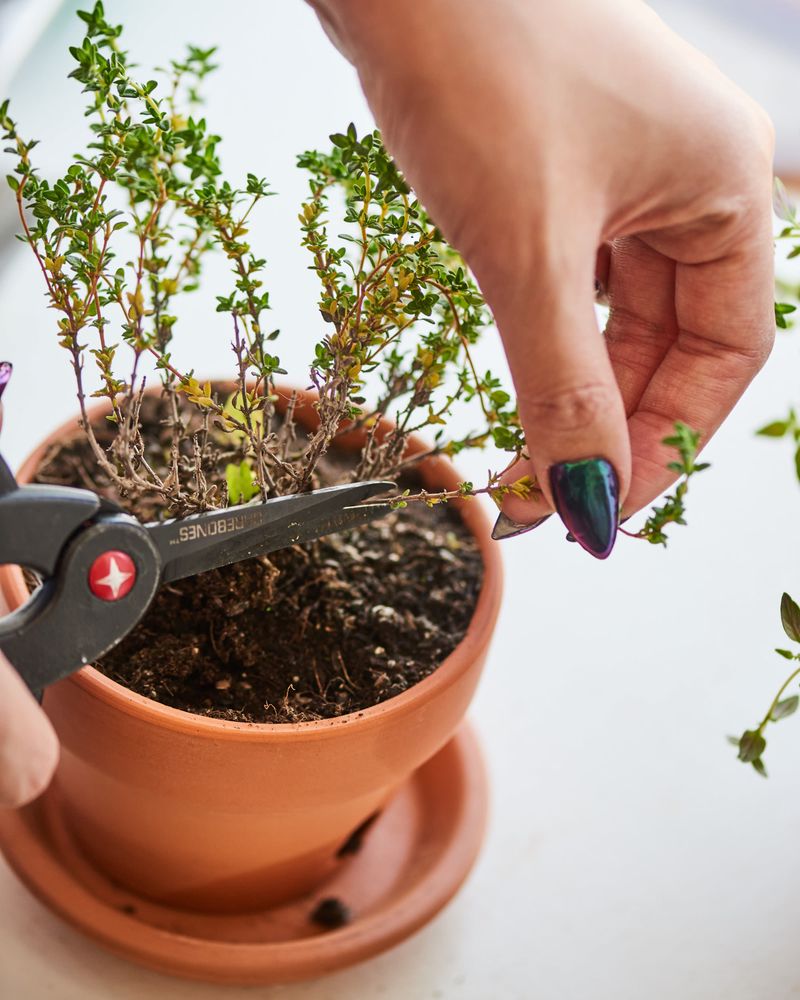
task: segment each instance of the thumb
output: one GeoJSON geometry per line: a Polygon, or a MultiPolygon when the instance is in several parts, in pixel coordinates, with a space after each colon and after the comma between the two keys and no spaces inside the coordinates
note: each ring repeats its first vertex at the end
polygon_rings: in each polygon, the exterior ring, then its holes
{"type": "Polygon", "coordinates": [[[527,469],[518,464],[508,478],[513,480],[526,473],[535,476],[541,495],[535,502],[507,496],[494,537],[507,537],[528,529],[554,508],[577,542],[598,559],[609,556],[617,535],[619,507],[630,482],[631,455],[625,410],[596,317],[592,295],[595,252],[584,256],[585,265],[554,266],[552,262],[540,269],[521,292],[491,296],[498,304],[494,309],[515,386],[528,449],[527,469]]]}
{"type": "MultiPolygon", "coordinates": [[[[0,808],[21,806],[38,796],[50,782],[58,760],[58,742],[51,724],[17,673],[0,652],[0,808]]],[[[0,362],[0,398],[11,376],[12,366],[7,362],[0,362]]],[[[0,403],[0,428],[2,428],[3,409],[0,403]]]]}
{"type": "Polygon", "coordinates": [[[50,721],[40,708],[20,677],[0,653],[0,807],[19,807],[37,797],[49,784],[58,760],[58,742],[50,721]]]}

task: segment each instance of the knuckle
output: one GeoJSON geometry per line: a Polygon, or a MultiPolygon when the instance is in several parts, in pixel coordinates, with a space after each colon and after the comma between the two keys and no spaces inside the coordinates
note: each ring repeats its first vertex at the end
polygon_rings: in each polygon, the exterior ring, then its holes
{"type": "Polygon", "coordinates": [[[774,128],[768,115],[754,101],[729,129],[724,144],[725,177],[707,203],[705,222],[722,239],[739,240],[745,232],[757,227],[762,228],[771,218],[771,200],[773,181],[774,128]]]}
{"type": "Polygon", "coordinates": [[[771,178],[746,175],[732,181],[730,189],[726,192],[718,194],[708,206],[697,234],[701,247],[708,246],[708,253],[719,256],[731,253],[751,238],[761,238],[771,224],[771,178]]]}
{"type": "Polygon", "coordinates": [[[528,421],[541,433],[561,434],[581,431],[591,427],[614,407],[616,401],[614,389],[605,382],[590,382],[539,394],[521,395],[520,406],[528,421]]]}
{"type": "Polygon", "coordinates": [[[769,114],[752,99],[747,97],[729,124],[727,134],[728,170],[756,177],[766,171],[771,173],[775,141],[775,130],[769,114]]]}
{"type": "Polygon", "coordinates": [[[677,342],[678,349],[686,356],[694,360],[703,360],[715,362],[718,374],[728,374],[730,369],[738,373],[744,371],[754,375],[763,367],[770,355],[775,337],[774,328],[766,326],[755,332],[747,343],[734,345],[711,340],[706,336],[685,329],[681,330],[677,342]]]}
{"type": "Polygon", "coordinates": [[[745,227],[750,227],[754,221],[768,216],[771,209],[771,175],[768,180],[759,174],[745,173],[737,177],[732,177],[730,188],[716,197],[710,207],[708,221],[732,234],[737,234],[745,227]]]}

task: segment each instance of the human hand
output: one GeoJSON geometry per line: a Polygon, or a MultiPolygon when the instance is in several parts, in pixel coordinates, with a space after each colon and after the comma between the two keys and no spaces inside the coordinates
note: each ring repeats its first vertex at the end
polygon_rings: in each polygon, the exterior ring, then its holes
{"type": "MultiPolygon", "coordinates": [[[[37,797],[49,783],[58,761],[58,742],[51,723],[9,662],[0,653],[0,808],[18,807],[37,797]]],[[[0,361],[0,397],[10,375],[10,366],[0,361]]],[[[0,403],[0,429],[4,413],[0,403]]]]}
{"type": "Polygon", "coordinates": [[[520,0],[429,0],[419,3],[312,0],[328,32],[355,65],[387,146],[446,237],[468,261],[495,315],[514,381],[531,460],[511,475],[535,474],[543,495],[532,503],[508,497],[495,537],[511,536],[538,524],[555,507],[578,542],[601,559],[613,548],[620,503],[624,518],[652,501],[676,478],[665,466],[674,457],[662,443],[679,419],[700,432],[704,443],[713,434],[769,355],[774,333],[771,212],[773,134],[767,115],[704,57],[670,31],[640,0],[565,0],[557,5],[520,0]],[[599,334],[593,300],[595,275],[607,295],[611,313],[604,340],[599,334]]]}

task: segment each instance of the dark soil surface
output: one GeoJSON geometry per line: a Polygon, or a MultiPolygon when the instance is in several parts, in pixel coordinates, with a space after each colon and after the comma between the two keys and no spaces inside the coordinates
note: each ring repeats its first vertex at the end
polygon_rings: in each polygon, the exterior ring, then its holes
{"type": "MultiPolygon", "coordinates": [[[[335,717],[365,709],[400,693],[430,674],[463,638],[474,609],[482,577],[482,563],[476,544],[452,507],[412,505],[364,528],[333,536],[163,586],[142,623],[96,665],[108,676],[140,694],[185,711],[239,722],[299,722],[335,717]]],[[[94,488],[107,494],[84,440],[56,445],[43,463],[39,480],[94,488]]],[[[161,455],[158,404],[154,399],[147,415],[152,429],[153,462],[161,455]]],[[[340,476],[343,462],[338,457],[323,474],[327,486],[340,476]]],[[[153,520],[154,510],[142,504],[131,512],[153,520]]]]}

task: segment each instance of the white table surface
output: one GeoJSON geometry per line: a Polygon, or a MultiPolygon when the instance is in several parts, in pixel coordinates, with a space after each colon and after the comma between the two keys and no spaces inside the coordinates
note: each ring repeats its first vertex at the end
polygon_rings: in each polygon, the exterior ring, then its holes
{"type": "MultiPolygon", "coordinates": [[[[797,398],[800,346],[797,334],[782,336],[770,363],[706,453],[715,466],[691,490],[688,529],[677,530],[667,552],[622,539],[610,561],[600,564],[566,542],[556,521],[506,546],[507,594],[494,646],[472,713],[488,758],[493,798],[490,831],[480,862],[459,897],[425,930],[384,956],[316,983],[241,991],[171,980],[111,957],[39,906],[0,861],[0,997],[10,1000],[117,1000],[248,997],[381,1000],[588,1000],[755,1000],[798,996],[797,937],[800,920],[800,804],[795,780],[800,759],[800,722],[791,719],[771,732],[766,782],[737,762],[724,737],[757,720],[784,675],[784,664],[770,650],[785,643],[777,613],[782,589],[800,595],[799,494],[786,444],[756,439],[751,431],[797,398]]],[[[269,175],[282,196],[268,201],[253,232],[266,248],[276,325],[295,332],[279,348],[287,368],[300,372],[318,322],[313,306],[314,281],[297,246],[295,214],[304,183],[293,168],[293,156],[353,119],[364,128],[370,119],[353,73],[328,46],[311,15],[299,2],[225,6],[142,0],[129,8],[128,43],[143,64],[162,63],[183,41],[220,42],[223,67],[211,89],[208,114],[224,132],[226,162],[269,175]],[[265,97],[242,104],[239,96],[248,88],[265,97]],[[325,95],[326,109],[315,106],[314,93],[325,95]]],[[[3,450],[13,462],[74,410],[71,384],[32,265],[20,247],[0,261],[0,353],[16,362],[14,381],[8,391],[3,450]]],[[[42,163],[59,164],[80,126],[74,89],[63,84],[65,39],[77,34],[71,16],[61,13],[11,88],[17,114],[32,134],[44,136],[42,163]]],[[[197,299],[189,306],[176,356],[211,374],[227,371],[227,330],[197,299]]],[[[485,348],[486,363],[501,364],[495,341],[485,348]]],[[[480,457],[461,464],[477,477],[485,464],[480,457]]],[[[119,17],[126,4],[110,2],[110,14],[119,17]]]]}

